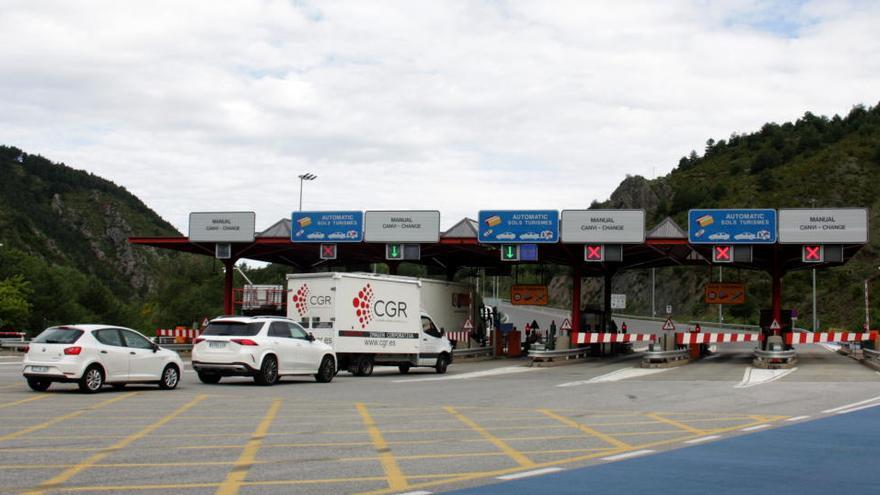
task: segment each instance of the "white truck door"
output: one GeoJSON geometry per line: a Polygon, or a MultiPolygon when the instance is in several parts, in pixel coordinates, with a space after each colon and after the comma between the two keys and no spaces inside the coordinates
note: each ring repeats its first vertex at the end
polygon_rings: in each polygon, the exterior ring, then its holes
{"type": "Polygon", "coordinates": [[[422,330],[420,334],[419,365],[424,366],[433,366],[436,362],[438,356],[445,348],[443,341],[445,337],[441,335],[440,331],[429,317],[425,316],[421,316],[421,322],[422,330]]]}

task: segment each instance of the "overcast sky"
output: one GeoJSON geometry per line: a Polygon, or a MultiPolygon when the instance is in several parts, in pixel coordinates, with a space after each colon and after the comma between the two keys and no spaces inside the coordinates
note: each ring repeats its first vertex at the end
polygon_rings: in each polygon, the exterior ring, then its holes
{"type": "Polygon", "coordinates": [[[690,149],[703,150],[706,140],[757,130],[765,122],[795,120],[807,110],[820,114],[846,113],[855,104],[875,105],[880,99],[880,2],[722,1],[424,1],[140,1],[0,1],[0,142],[103,176],[125,187],[185,233],[189,211],[254,210],[259,231],[298,208],[299,174],[313,172],[319,178],[305,185],[304,210],[439,209],[444,229],[481,209],[580,208],[607,197],[627,174],[666,175],[690,149]]]}

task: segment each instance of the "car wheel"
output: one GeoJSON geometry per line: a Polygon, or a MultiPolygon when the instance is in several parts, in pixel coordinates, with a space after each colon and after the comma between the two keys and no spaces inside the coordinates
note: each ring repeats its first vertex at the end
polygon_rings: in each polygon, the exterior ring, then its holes
{"type": "Polygon", "coordinates": [[[331,356],[325,356],[322,361],[317,374],[315,376],[316,381],[320,383],[328,383],[332,380],[336,373],[336,368],[334,360],[331,356]]]}
{"type": "Polygon", "coordinates": [[[96,365],[92,365],[87,368],[79,382],[79,390],[85,393],[98,393],[104,384],[104,374],[101,368],[96,365]]]}
{"type": "Polygon", "coordinates": [[[27,382],[30,388],[35,391],[45,391],[51,386],[51,382],[47,380],[31,379],[27,379],[27,382]]]}
{"type": "Polygon", "coordinates": [[[254,380],[257,384],[267,386],[276,383],[278,379],[278,368],[277,359],[271,355],[264,358],[259,374],[254,377],[254,380]]]}
{"type": "Polygon", "coordinates": [[[200,381],[206,384],[217,384],[221,380],[221,376],[217,374],[202,372],[197,372],[198,377],[200,381]]]}
{"type": "Polygon", "coordinates": [[[362,356],[358,359],[355,376],[370,376],[373,371],[373,359],[369,356],[362,356]]]}
{"type": "Polygon", "coordinates": [[[445,374],[447,370],[449,364],[448,359],[445,355],[438,356],[438,359],[435,368],[437,374],[445,374]]]}
{"type": "Polygon", "coordinates": [[[410,364],[402,364],[398,366],[400,374],[407,374],[410,370],[410,364]]]}
{"type": "Polygon", "coordinates": [[[159,384],[159,388],[165,390],[170,390],[176,388],[179,382],[180,376],[179,370],[176,366],[172,365],[167,365],[163,371],[159,384]]]}

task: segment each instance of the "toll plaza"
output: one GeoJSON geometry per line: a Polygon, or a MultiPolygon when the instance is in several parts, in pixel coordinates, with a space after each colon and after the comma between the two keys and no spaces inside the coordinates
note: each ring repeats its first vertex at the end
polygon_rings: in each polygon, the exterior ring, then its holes
{"type": "MultiPolygon", "coordinates": [[[[772,279],[772,299],[760,316],[761,333],[745,337],[722,333],[707,333],[697,337],[677,333],[670,317],[649,350],[647,364],[687,362],[680,346],[716,344],[745,341],[757,343],[755,366],[791,366],[797,361],[793,346],[809,340],[794,336],[790,310],[783,309],[781,286],[784,274],[797,270],[844,265],[867,241],[867,210],[856,208],[836,209],[696,209],[689,211],[687,231],[668,218],[647,231],[644,210],[481,210],[475,220],[466,217],[444,232],[440,228],[440,212],[434,210],[297,212],[256,233],[254,212],[191,213],[188,237],[132,237],[130,243],[217,257],[225,266],[224,313],[234,314],[233,265],[241,258],[286,265],[299,272],[320,271],[369,271],[372,264],[385,263],[394,275],[402,262],[423,264],[430,274],[451,280],[460,269],[484,269],[493,274],[509,274],[515,265],[544,263],[569,267],[573,281],[569,329],[572,346],[641,341],[642,337],[615,336],[610,316],[585,329],[580,283],[584,277],[601,278],[604,284],[603,315],[612,315],[612,278],[623,271],[675,266],[728,266],[766,272],[772,279]]],[[[870,339],[871,333],[849,332],[844,338],[854,341],[870,339]]],[[[714,294],[734,295],[716,283],[714,294]]]]}

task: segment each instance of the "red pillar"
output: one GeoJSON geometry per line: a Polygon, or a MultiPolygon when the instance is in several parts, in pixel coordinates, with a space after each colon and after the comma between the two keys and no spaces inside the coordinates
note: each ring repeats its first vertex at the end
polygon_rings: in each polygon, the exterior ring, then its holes
{"type": "Polygon", "coordinates": [[[234,259],[223,260],[225,272],[224,283],[224,315],[234,315],[233,285],[234,259]]]}
{"type": "Polygon", "coordinates": [[[571,315],[572,319],[571,323],[572,333],[581,331],[581,290],[582,274],[581,267],[577,265],[573,267],[572,274],[573,281],[572,304],[572,308],[571,315]]]}
{"type": "MultiPolygon", "coordinates": [[[[778,251],[774,251],[774,262],[772,274],[772,311],[773,319],[781,324],[782,322],[781,316],[782,304],[781,297],[782,299],[782,270],[780,264],[779,255],[778,251]]],[[[772,335],[779,335],[782,333],[778,330],[774,330],[772,335]]]]}

